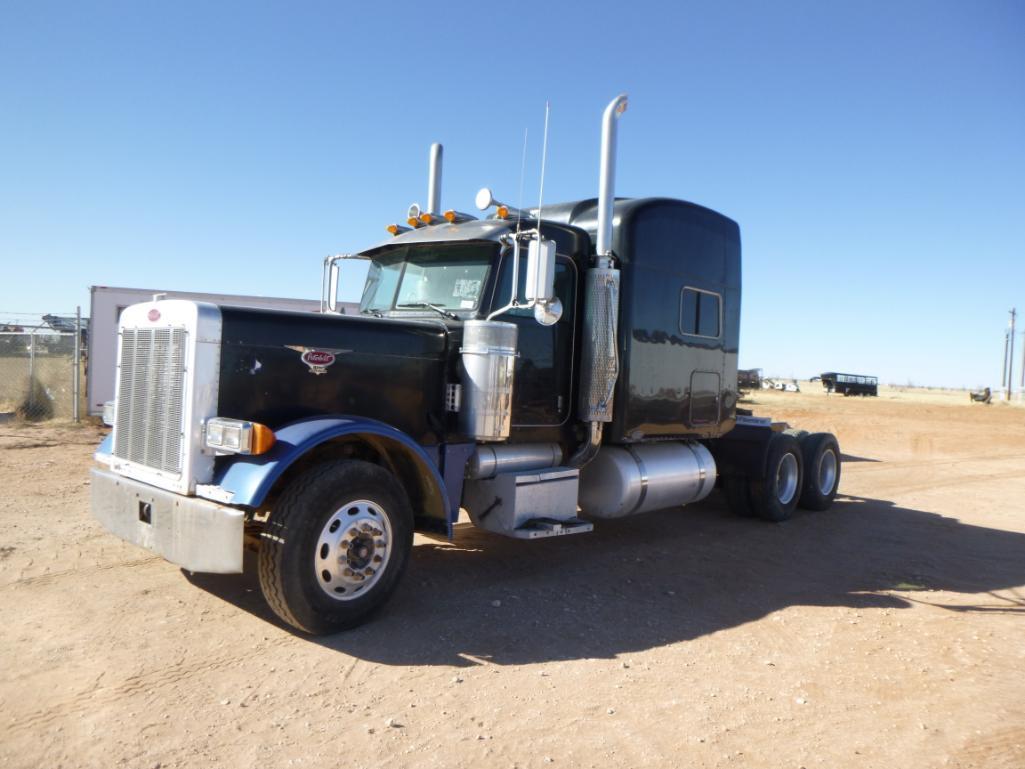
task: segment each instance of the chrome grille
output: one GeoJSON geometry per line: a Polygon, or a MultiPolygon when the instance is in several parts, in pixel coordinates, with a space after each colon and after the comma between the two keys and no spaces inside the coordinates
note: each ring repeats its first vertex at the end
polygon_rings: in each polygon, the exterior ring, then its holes
{"type": "Polygon", "coordinates": [[[122,336],[114,446],[113,455],[131,462],[172,473],[180,473],[182,469],[182,455],[187,329],[180,327],[151,329],[122,328],[122,336]]]}

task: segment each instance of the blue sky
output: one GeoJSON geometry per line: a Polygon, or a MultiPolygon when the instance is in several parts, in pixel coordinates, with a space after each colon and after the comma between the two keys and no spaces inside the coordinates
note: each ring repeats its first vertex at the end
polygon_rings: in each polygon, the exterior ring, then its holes
{"type": "Polygon", "coordinates": [[[544,101],[552,105],[546,201],[596,195],[600,110],[620,90],[630,93],[630,107],[621,125],[618,195],[673,195],[717,209],[741,223],[745,263],[740,363],[783,375],[807,376],[834,369],[876,374],[887,382],[976,386],[998,380],[1008,308],[1025,309],[1025,6],[1019,2],[868,2],[495,4],[191,3],[55,3],[6,1],[0,10],[0,312],[50,312],[86,305],[92,284],[316,298],[323,255],[363,249],[387,237],[383,227],[426,196],[427,149],[432,140],[445,143],[443,205],[471,211],[475,191],[486,184],[514,205],[518,202],[523,131],[530,129],[524,204],[536,202],[544,101]]]}

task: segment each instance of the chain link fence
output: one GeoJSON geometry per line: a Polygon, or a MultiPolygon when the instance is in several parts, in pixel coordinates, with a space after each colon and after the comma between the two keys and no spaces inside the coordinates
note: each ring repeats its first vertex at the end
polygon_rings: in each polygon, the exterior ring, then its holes
{"type": "Polygon", "coordinates": [[[52,420],[77,421],[86,413],[84,391],[86,353],[85,348],[85,321],[76,313],[68,315],[45,315],[11,318],[12,313],[0,313],[0,422],[24,421],[37,422],[52,420]]]}

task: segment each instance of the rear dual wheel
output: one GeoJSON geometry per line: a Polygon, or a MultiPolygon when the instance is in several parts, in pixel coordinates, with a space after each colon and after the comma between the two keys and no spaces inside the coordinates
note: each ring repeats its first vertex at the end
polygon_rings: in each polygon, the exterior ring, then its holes
{"type": "Polygon", "coordinates": [[[831,433],[814,433],[806,436],[801,444],[805,474],[799,503],[802,508],[814,511],[823,511],[830,508],[836,496],[840,479],[841,465],[840,452],[837,439],[831,433]]]}
{"type": "Polygon", "coordinates": [[[753,512],[763,519],[776,522],[789,519],[798,503],[803,479],[803,459],[799,443],[794,436],[783,433],[775,433],[770,441],[765,474],[763,479],[750,481],[749,492],[753,512]]]}
{"type": "Polygon", "coordinates": [[[723,485],[729,507],[734,513],[745,516],[756,516],[771,521],[777,522],[789,519],[797,506],[810,510],[821,511],[828,509],[836,496],[840,477],[840,453],[836,438],[828,433],[810,433],[796,430],[773,434],[770,439],[764,479],[750,479],[745,476],[725,476],[723,485]]]}

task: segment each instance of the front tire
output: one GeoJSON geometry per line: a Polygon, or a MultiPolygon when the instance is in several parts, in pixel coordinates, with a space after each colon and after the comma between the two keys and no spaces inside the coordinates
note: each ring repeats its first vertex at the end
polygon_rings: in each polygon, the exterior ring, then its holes
{"type": "Polygon", "coordinates": [[[403,490],[391,473],[368,462],[351,460],[327,462],[302,473],[285,489],[261,533],[258,563],[261,589],[272,610],[283,620],[299,630],[313,634],[331,633],[358,625],[388,600],[406,566],[413,541],[413,515],[403,490]]]}

